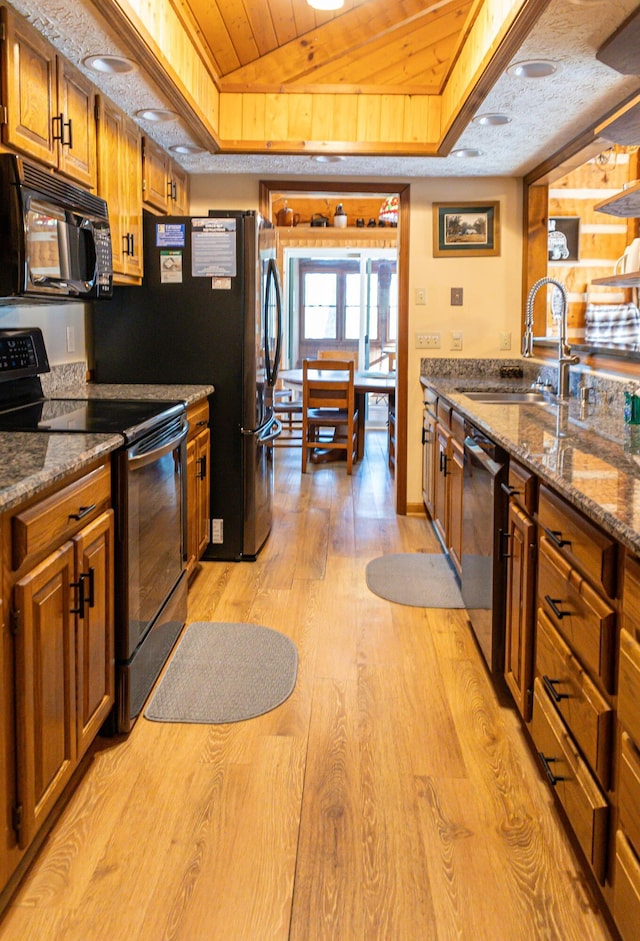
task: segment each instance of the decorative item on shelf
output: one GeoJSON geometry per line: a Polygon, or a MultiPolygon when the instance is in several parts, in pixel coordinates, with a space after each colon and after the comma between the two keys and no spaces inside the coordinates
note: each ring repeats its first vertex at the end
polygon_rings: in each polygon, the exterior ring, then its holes
{"type": "Polygon", "coordinates": [[[347,216],[343,208],[343,204],[339,203],[336,208],[333,221],[334,227],[342,228],[346,228],[347,224],[347,216]]]}
{"type": "Polygon", "coordinates": [[[365,223],[364,218],[358,218],[356,222],[356,227],[361,228],[365,226],[365,223]]]}
{"type": "Polygon", "coordinates": [[[325,216],[319,213],[315,213],[311,215],[310,225],[313,227],[326,227],[329,223],[329,219],[325,216]]]}
{"type": "Polygon", "coordinates": [[[285,201],[283,206],[276,214],[276,224],[279,226],[296,226],[300,220],[300,215],[289,208],[287,202],[285,201]]]}
{"type": "Polygon", "coordinates": [[[626,274],[640,271],[640,238],[636,238],[628,245],[623,254],[616,262],[614,268],[614,274],[626,274]]]}
{"type": "Polygon", "coordinates": [[[379,224],[388,224],[393,227],[397,226],[398,220],[399,199],[397,195],[385,197],[382,203],[379,212],[379,224]]]}
{"type": "Polygon", "coordinates": [[[370,218],[367,223],[367,227],[376,227],[377,224],[375,218],[370,218]]]}

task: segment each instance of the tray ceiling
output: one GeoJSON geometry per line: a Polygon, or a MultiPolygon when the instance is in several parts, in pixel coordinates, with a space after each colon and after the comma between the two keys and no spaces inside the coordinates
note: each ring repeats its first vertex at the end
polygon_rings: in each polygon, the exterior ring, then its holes
{"type": "Polygon", "coordinates": [[[314,89],[351,89],[439,94],[458,49],[478,8],[478,0],[346,0],[343,9],[333,13],[316,12],[303,0],[263,0],[259,3],[238,4],[237,0],[189,0],[183,3],[183,9],[199,32],[207,49],[223,90],[314,89]]]}

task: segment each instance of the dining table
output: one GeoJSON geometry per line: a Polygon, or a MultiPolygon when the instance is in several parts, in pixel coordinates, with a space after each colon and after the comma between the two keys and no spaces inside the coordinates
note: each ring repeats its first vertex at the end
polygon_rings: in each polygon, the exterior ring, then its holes
{"type": "MultiPolygon", "coordinates": [[[[386,395],[388,399],[390,412],[395,410],[396,372],[381,372],[373,370],[363,370],[354,372],[354,391],[358,413],[357,428],[357,459],[361,460],[364,455],[366,412],[366,398],[368,394],[386,395]]],[[[303,369],[296,369],[280,370],[278,377],[285,388],[297,389],[302,390],[303,384],[303,369]]],[[[323,370],[318,374],[329,378],[340,373],[339,371],[323,370]]]]}

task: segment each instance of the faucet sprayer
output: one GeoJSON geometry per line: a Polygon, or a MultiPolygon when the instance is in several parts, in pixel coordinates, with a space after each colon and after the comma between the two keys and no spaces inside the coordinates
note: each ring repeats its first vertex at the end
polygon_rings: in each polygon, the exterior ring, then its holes
{"type": "Polygon", "coordinates": [[[569,398],[569,366],[579,362],[579,357],[571,354],[570,348],[567,342],[567,329],[568,295],[565,285],[561,282],[550,277],[543,277],[534,284],[529,293],[526,304],[525,327],[522,344],[522,357],[531,357],[533,353],[533,306],[536,294],[542,285],[551,284],[559,291],[561,298],[560,310],[557,316],[554,311],[554,319],[559,320],[558,376],[558,400],[569,398]]]}

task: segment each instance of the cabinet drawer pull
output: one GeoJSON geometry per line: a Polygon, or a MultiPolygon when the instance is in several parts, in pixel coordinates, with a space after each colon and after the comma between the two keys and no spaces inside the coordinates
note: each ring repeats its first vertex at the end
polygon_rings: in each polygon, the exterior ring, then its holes
{"type": "Polygon", "coordinates": [[[560,548],[571,545],[571,540],[565,539],[562,538],[562,532],[557,530],[550,530],[543,526],[544,531],[550,539],[556,546],[560,548]]]}
{"type": "Polygon", "coordinates": [[[562,681],[555,679],[550,679],[547,675],[543,675],[542,678],[544,684],[547,690],[555,702],[560,702],[561,700],[570,698],[568,694],[564,694],[560,693],[555,689],[555,685],[560,683],[562,681]]]}
{"type": "Polygon", "coordinates": [[[73,513],[68,515],[68,520],[74,520],[78,521],[80,520],[90,513],[95,510],[97,505],[95,503],[87,506],[81,506],[77,513],[73,513]]]}
{"type": "Polygon", "coordinates": [[[501,490],[509,496],[521,496],[521,491],[517,488],[513,486],[503,482],[501,484],[501,490]]]}
{"type": "Polygon", "coordinates": [[[556,617],[561,620],[566,616],[569,616],[570,612],[565,611],[561,611],[557,606],[562,603],[562,599],[552,599],[549,595],[545,595],[545,600],[549,606],[556,617]]]}
{"type": "Polygon", "coordinates": [[[206,477],[206,455],[199,458],[197,462],[199,466],[199,471],[197,475],[197,479],[204,480],[206,477]]]}
{"type": "Polygon", "coordinates": [[[542,752],[538,751],[538,755],[544,769],[546,775],[551,785],[554,786],[560,781],[567,780],[564,777],[555,775],[549,765],[557,760],[557,759],[545,756],[542,752]]]}

